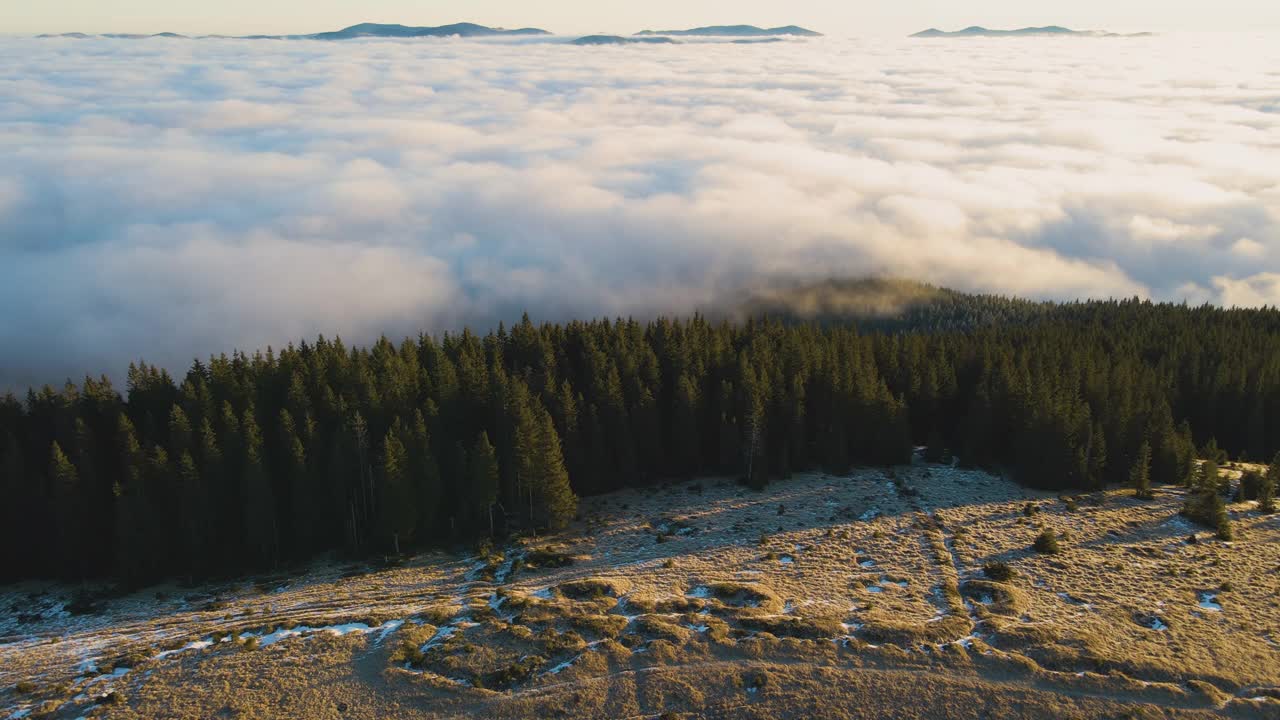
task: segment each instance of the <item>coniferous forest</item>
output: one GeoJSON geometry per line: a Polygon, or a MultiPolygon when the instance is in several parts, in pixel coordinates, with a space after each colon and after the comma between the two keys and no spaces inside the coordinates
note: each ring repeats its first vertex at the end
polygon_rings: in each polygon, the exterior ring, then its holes
{"type": "Polygon", "coordinates": [[[1151,484],[1186,483],[1197,447],[1213,443],[1231,456],[1267,462],[1280,450],[1280,311],[1162,305],[1134,300],[1056,305],[953,294],[911,310],[909,322],[802,321],[760,318],[734,323],[707,320],[601,321],[535,325],[528,321],[481,336],[466,332],[353,348],[325,337],[283,349],[198,360],[180,378],[145,363],[130,367],[123,392],[104,377],[0,398],[3,577],[116,578],[134,584],[169,576],[195,579],[271,569],[332,550],[354,555],[391,552],[561,525],[575,515],[578,497],[702,474],[736,475],[755,488],[804,468],[840,473],[854,466],[908,462],[914,446],[925,445],[932,456],[1006,473],[1022,484],[1048,489],[1083,490],[1130,481],[1141,458],[1151,484]]]}

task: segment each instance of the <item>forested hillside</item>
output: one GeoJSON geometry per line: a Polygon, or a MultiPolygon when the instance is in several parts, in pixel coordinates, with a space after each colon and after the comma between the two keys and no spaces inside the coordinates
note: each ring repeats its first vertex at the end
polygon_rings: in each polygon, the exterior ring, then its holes
{"type": "Polygon", "coordinates": [[[574,516],[578,496],[702,473],[735,474],[757,487],[802,467],[841,472],[855,465],[907,462],[913,445],[1009,473],[1021,483],[1051,489],[1085,489],[1128,480],[1144,445],[1149,446],[1152,483],[1183,483],[1190,471],[1195,446],[1214,441],[1230,455],[1265,461],[1280,450],[1280,311],[1161,305],[1135,301],[1047,305],[947,293],[942,301],[864,322],[753,320],[733,324],[705,320],[601,321],[536,326],[527,320],[481,337],[468,332],[355,348],[324,338],[279,350],[198,361],[179,379],[146,364],[130,368],[124,396],[105,378],[0,399],[0,477],[5,577],[54,576],[69,579],[113,575],[134,583],[165,576],[201,577],[267,569],[332,549],[364,554],[480,537],[514,528],[555,527],[574,516]]]}

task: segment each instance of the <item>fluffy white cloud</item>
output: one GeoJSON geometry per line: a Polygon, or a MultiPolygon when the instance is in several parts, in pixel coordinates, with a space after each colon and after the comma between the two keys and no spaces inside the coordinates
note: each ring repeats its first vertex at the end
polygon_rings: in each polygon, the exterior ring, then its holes
{"type": "Polygon", "coordinates": [[[774,281],[889,272],[966,289],[1060,298],[1129,296],[1253,305],[1280,302],[1280,107],[1275,100],[1280,48],[1263,36],[926,42],[827,39],[759,45],[708,43],[636,47],[578,47],[559,42],[421,40],[413,42],[0,40],[0,369],[0,386],[49,381],[86,372],[116,372],[137,355],[180,369],[195,355],[284,343],[321,332],[363,342],[377,335],[488,325],[527,309],[540,318],[692,311],[774,281]]]}
{"type": "Polygon", "coordinates": [[[1213,278],[1213,284],[1218,288],[1221,301],[1225,305],[1239,307],[1250,307],[1263,306],[1280,307],[1280,273],[1264,272],[1240,279],[1235,279],[1221,276],[1213,278]]]}

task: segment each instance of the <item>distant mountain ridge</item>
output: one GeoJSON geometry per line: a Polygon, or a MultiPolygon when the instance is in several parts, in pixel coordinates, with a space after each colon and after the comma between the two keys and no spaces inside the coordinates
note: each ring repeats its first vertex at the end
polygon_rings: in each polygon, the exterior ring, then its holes
{"type": "Polygon", "coordinates": [[[1126,35],[1116,33],[1093,31],[1079,31],[1060,26],[1053,25],[1041,27],[1027,27],[1009,30],[993,29],[980,26],[972,26],[958,31],[944,31],[936,28],[932,28],[911,35],[912,38],[945,38],[968,37],[1016,37],[1039,36],[1072,36],[1095,37],[1143,37],[1152,35],[1152,33],[1138,33],[1126,35]]]}
{"type": "Polygon", "coordinates": [[[823,34],[805,28],[793,25],[771,28],[762,28],[751,25],[730,25],[726,26],[710,26],[681,30],[644,30],[635,34],[639,36],[667,35],[672,36],[700,36],[733,37],[792,36],[818,37],[823,34]]]}
{"type": "MultiPolygon", "coordinates": [[[[340,40],[364,38],[474,37],[511,36],[535,36],[552,35],[548,31],[537,28],[504,29],[464,22],[439,26],[408,26],[400,24],[359,23],[340,30],[310,34],[229,36],[215,35],[198,36],[208,38],[258,39],[295,39],[340,40]]],[[[172,38],[186,38],[190,36],[169,32],[150,34],[106,33],[97,35],[75,32],[69,33],[40,35],[41,38],[66,38],[83,39],[98,37],[121,39],[172,38]]]]}
{"type": "MultiPolygon", "coordinates": [[[[340,30],[308,34],[270,35],[261,34],[241,36],[214,35],[190,36],[169,32],[151,34],[119,33],[90,34],[77,32],[38,35],[41,38],[61,38],[84,39],[95,38],[132,39],[167,38],[198,39],[211,38],[253,40],[296,40],[305,39],[334,41],[365,38],[486,37],[503,36],[551,36],[551,32],[538,28],[505,29],[464,22],[439,26],[409,26],[400,24],[360,23],[340,30]]],[[[733,25],[729,26],[711,26],[681,30],[644,30],[632,36],[601,34],[588,35],[569,41],[576,46],[620,45],[640,43],[657,44],[677,43],[671,36],[732,38],[735,43],[777,42],[786,37],[818,37],[822,34],[795,25],[771,28],[762,28],[751,25],[733,25]]]]}
{"type": "Polygon", "coordinates": [[[313,34],[304,37],[325,40],[336,40],[366,37],[403,37],[407,38],[420,37],[481,37],[501,35],[551,35],[548,31],[536,28],[507,29],[490,27],[471,23],[458,23],[440,26],[409,26],[394,24],[360,23],[337,31],[313,34]]]}

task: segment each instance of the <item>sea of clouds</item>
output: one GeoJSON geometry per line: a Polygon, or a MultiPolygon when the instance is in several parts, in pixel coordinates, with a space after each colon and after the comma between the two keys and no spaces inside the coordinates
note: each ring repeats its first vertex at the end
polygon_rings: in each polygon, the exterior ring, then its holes
{"type": "Polygon", "coordinates": [[[1262,35],[1183,35],[1138,39],[860,40],[832,38],[766,44],[690,43],[668,46],[580,47],[553,41],[435,39],[330,43],[317,41],[0,39],[0,388],[120,370],[140,357],[181,371],[197,356],[337,334],[351,341],[512,321],[526,308],[536,319],[693,312],[769,282],[889,273],[953,287],[1048,298],[1133,296],[1239,305],[1280,304],[1280,41],[1262,35]]]}

